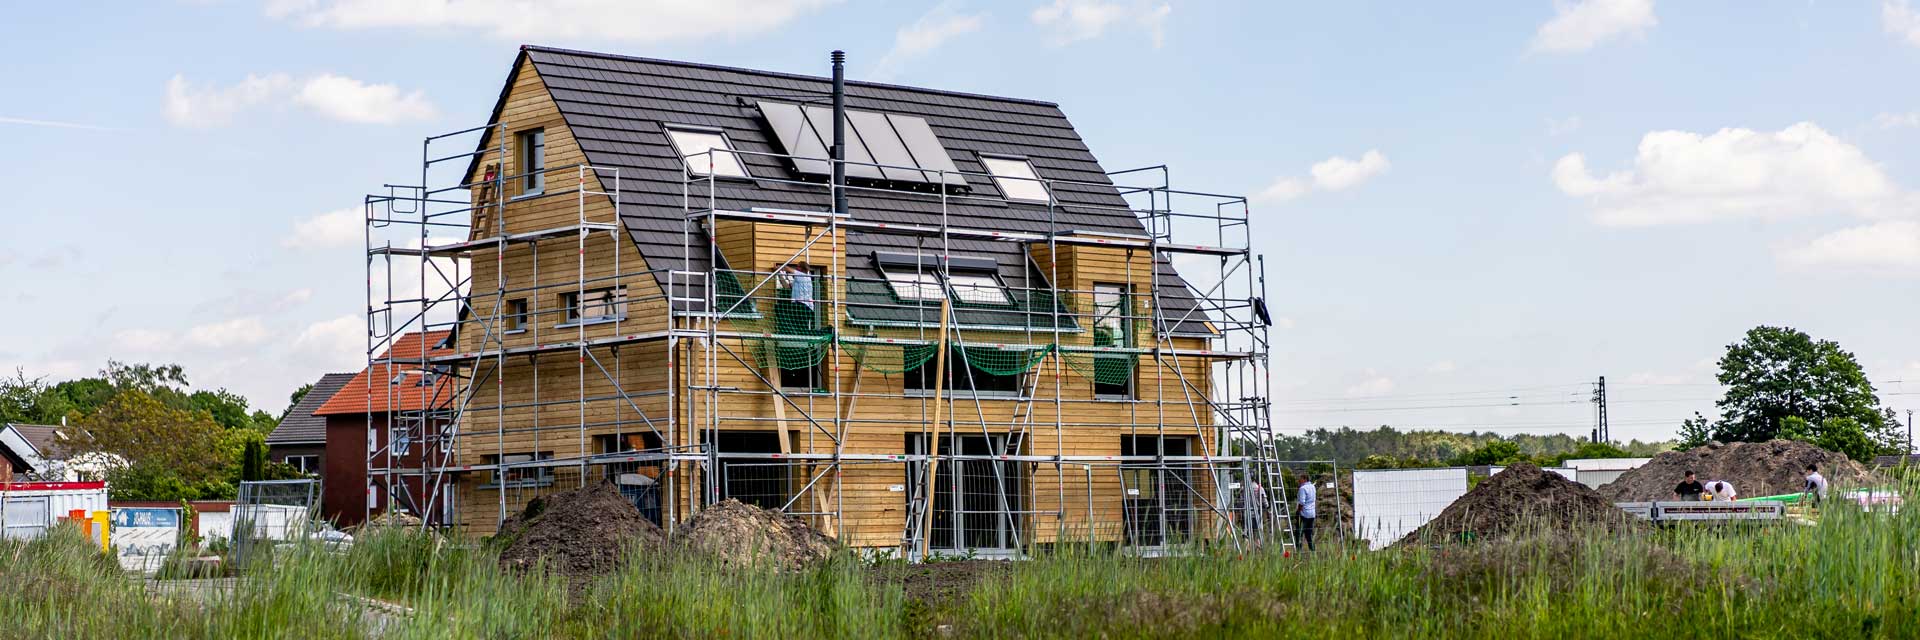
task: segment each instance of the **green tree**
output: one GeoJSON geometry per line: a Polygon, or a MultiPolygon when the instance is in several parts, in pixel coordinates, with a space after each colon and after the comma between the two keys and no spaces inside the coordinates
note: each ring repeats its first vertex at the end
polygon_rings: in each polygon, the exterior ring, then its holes
{"type": "Polygon", "coordinates": [[[1495,440],[1456,456],[1451,460],[1451,464],[1458,466],[1504,465],[1519,461],[1527,461],[1527,457],[1517,444],[1502,440],[1495,440]]]}
{"type": "MultiPolygon", "coordinates": [[[[1828,441],[1855,449],[1849,455],[1861,460],[1897,448],[1899,441],[1891,411],[1880,408],[1875,390],[1855,358],[1832,341],[1819,340],[1792,328],[1760,326],[1748,331],[1742,341],[1731,345],[1719,362],[1718,380],[1726,389],[1722,399],[1716,403],[1722,418],[1712,427],[1713,440],[1761,442],[1781,437],[1787,418],[1800,418],[1791,435],[1811,442],[1828,441]],[[1829,436],[1823,434],[1829,425],[1841,431],[1829,436]]],[[[1700,434],[1683,432],[1683,439],[1695,444],[1700,434]]]]}
{"type": "Polygon", "coordinates": [[[230,462],[234,461],[238,452],[226,436],[226,430],[205,413],[168,406],[149,393],[136,389],[127,389],[118,393],[102,407],[82,419],[70,434],[68,445],[75,453],[101,453],[114,455],[125,462],[118,466],[140,468],[143,473],[173,475],[186,485],[225,480],[230,462]]]}
{"type": "Polygon", "coordinates": [[[267,461],[267,453],[265,443],[251,440],[245,444],[243,449],[240,480],[245,481],[257,481],[265,479],[265,469],[267,461]]]}
{"type": "Polygon", "coordinates": [[[314,389],[314,383],[307,383],[300,387],[290,394],[289,401],[287,406],[280,415],[280,419],[284,419],[302,399],[314,389]]]}

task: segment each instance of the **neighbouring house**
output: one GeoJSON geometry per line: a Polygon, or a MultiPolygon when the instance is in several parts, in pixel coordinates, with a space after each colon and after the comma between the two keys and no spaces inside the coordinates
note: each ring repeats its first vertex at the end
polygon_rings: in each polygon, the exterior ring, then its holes
{"type": "Polygon", "coordinates": [[[6,423],[0,426],[0,458],[4,458],[4,464],[0,464],[0,482],[58,482],[75,480],[74,471],[66,464],[68,456],[61,444],[61,426],[6,423]]]}
{"type": "Polygon", "coordinates": [[[425,359],[444,352],[450,331],[402,333],[365,370],[353,375],[311,413],[324,422],[324,451],[321,458],[322,492],[321,514],[341,528],[361,523],[370,515],[396,508],[434,523],[445,519],[439,512],[446,502],[432,500],[441,490],[440,485],[417,470],[432,443],[411,441],[409,435],[423,432],[419,426],[395,428],[408,420],[428,420],[427,433],[436,432],[442,421],[434,412],[451,404],[453,388],[444,376],[422,364],[425,359]]]}
{"type": "Polygon", "coordinates": [[[316,475],[325,481],[324,464],[326,457],[326,419],[313,413],[356,376],[352,373],[331,373],[323,375],[313,383],[311,390],[289,409],[266,439],[269,460],[286,464],[306,473],[316,475]]]}
{"type": "MultiPolygon", "coordinates": [[[[413,355],[435,336],[451,336],[423,359],[420,384],[382,373],[423,401],[450,384],[452,403],[414,403],[394,423],[437,445],[377,475],[444,483],[447,524],[484,535],[536,497],[593,482],[612,482],[648,516],[668,528],[727,498],[795,513],[847,545],[924,556],[941,553],[1020,556],[1029,547],[1065,540],[1110,540],[1146,552],[1199,540],[1273,534],[1285,506],[1246,507],[1283,498],[1277,471],[1241,440],[1264,437],[1267,311],[1245,198],[1173,189],[1163,168],[1108,172],[1055,103],[865,82],[844,82],[844,115],[836,115],[836,81],[821,77],[530,46],[522,48],[473,147],[426,153],[428,165],[456,157],[473,200],[456,211],[471,224],[465,237],[401,249],[406,238],[437,237],[450,219],[444,195],[428,202],[410,228],[388,215],[372,231],[399,235],[373,249],[385,263],[464,259],[450,321],[426,326],[455,330],[407,342],[413,355]]],[[[327,404],[330,450],[364,448],[365,414],[352,384],[327,404]]]]}

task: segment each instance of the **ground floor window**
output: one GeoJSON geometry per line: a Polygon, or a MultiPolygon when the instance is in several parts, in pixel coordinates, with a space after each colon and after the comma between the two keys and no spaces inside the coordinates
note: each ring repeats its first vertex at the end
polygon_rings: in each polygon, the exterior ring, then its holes
{"type": "MultiPolygon", "coordinates": [[[[665,466],[663,461],[647,460],[608,463],[600,466],[607,480],[613,483],[621,494],[629,500],[642,515],[657,525],[661,523],[662,480],[665,466]]],[[[605,454],[660,450],[660,439],[655,433],[606,434],[594,437],[598,453],[605,454]]]]}
{"type": "MultiPolygon", "coordinates": [[[[1196,502],[1191,463],[1176,461],[1127,461],[1120,466],[1125,536],[1129,544],[1139,546],[1159,546],[1187,541],[1192,536],[1196,502]]],[[[1145,456],[1178,457],[1194,455],[1191,438],[1182,436],[1127,435],[1120,438],[1121,456],[1145,456]]]]}
{"type": "Polygon", "coordinates": [[[304,473],[311,474],[316,474],[320,473],[320,456],[316,454],[307,454],[303,455],[289,455],[284,457],[282,462],[304,473]]]}
{"type": "Polygon", "coordinates": [[[482,488],[508,488],[541,487],[552,485],[553,479],[550,466],[511,466],[528,464],[552,459],[552,452],[528,452],[499,455],[486,455],[482,458],[488,464],[499,464],[503,467],[494,470],[490,483],[482,488]]]}
{"type": "MultiPolygon", "coordinates": [[[[715,497],[722,500],[731,498],[768,509],[780,509],[786,506],[791,497],[793,465],[784,460],[765,458],[732,458],[722,457],[719,461],[713,487],[719,493],[715,497]]],[[[767,454],[780,453],[778,433],[769,431],[720,431],[714,444],[719,452],[728,453],[767,454]]]]}
{"type": "MultiPolygon", "coordinates": [[[[930,505],[921,505],[932,511],[932,528],[929,532],[931,550],[953,553],[984,550],[1015,550],[1021,545],[1024,521],[1027,466],[1017,461],[973,459],[948,459],[935,466],[930,505]]],[[[949,434],[940,438],[937,453],[973,456],[1017,455],[1021,450],[1021,443],[1007,435],[949,434]]],[[[916,463],[910,467],[907,497],[910,514],[926,489],[925,465],[916,463]]],[[[908,451],[913,454],[928,454],[927,435],[910,433],[907,437],[908,451]]]]}

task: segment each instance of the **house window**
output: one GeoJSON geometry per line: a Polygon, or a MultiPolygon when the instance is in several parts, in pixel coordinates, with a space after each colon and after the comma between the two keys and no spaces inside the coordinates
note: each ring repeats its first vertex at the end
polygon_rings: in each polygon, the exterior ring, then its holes
{"type": "Polygon", "coordinates": [[[584,292],[569,292],[561,294],[561,305],[566,311],[566,323],[572,323],[609,321],[625,319],[626,310],[626,292],[624,286],[588,290],[584,292]]]}
{"type": "Polygon", "coordinates": [[[482,456],[487,463],[503,465],[492,473],[492,482],[484,488],[506,488],[547,486],[552,483],[551,469],[547,467],[514,467],[510,465],[527,464],[552,458],[552,452],[526,453],[482,456]]]}
{"type": "Polygon", "coordinates": [[[319,455],[315,454],[307,454],[305,455],[288,455],[283,458],[283,463],[288,465],[306,474],[318,474],[320,470],[320,464],[319,455]]]}
{"type": "Polygon", "coordinates": [[[679,128],[669,127],[667,132],[674,146],[682,157],[690,175],[745,178],[749,176],[726,136],[720,131],[679,128]]]}
{"type": "MultiPolygon", "coordinates": [[[[779,510],[785,508],[792,495],[792,477],[788,474],[792,468],[783,462],[749,458],[723,458],[719,460],[719,485],[722,499],[730,498],[768,509],[779,510]]],[[[780,452],[779,434],[769,431],[733,431],[724,430],[716,432],[717,441],[708,440],[708,444],[725,453],[776,454],[780,452]]]]}
{"type": "MultiPolygon", "coordinates": [[[[657,460],[642,461],[612,462],[603,466],[607,479],[613,483],[618,491],[649,521],[659,524],[661,516],[661,481],[665,462],[657,460]]],[[[651,433],[626,433],[594,436],[597,451],[602,454],[613,454],[644,451],[657,451],[661,449],[659,437],[651,433]]]]}
{"type": "Polygon", "coordinates": [[[947,280],[957,301],[966,303],[1002,305],[1010,304],[1010,300],[1004,288],[996,277],[989,272],[977,273],[948,272],[947,280]]]}
{"type": "MultiPolygon", "coordinates": [[[[1024,370],[1013,371],[1032,354],[1022,350],[985,348],[968,348],[952,347],[947,352],[945,389],[949,392],[996,396],[1020,396],[1024,391],[1024,370]]],[[[904,373],[905,387],[909,391],[932,392],[937,379],[935,375],[936,363],[934,359],[929,359],[918,367],[904,373]]]]}
{"type": "Polygon", "coordinates": [[[1050,195],[1047,187],[1038,177],[1031,163],[1027,159],[1004,157],[981,156],[981,161],[993,178],[996,185],[1006,199],[1039,202],[1050,202],[1050,195]]]}
{"type": "Polygon", "coordinates": [[[884,274],[895,296],[903,300],[928,300],[937,301],[946,297],[938,278],[934,273],[926,271],[904,271],[886,270],[884,274]]]}
{"type": "MultiPolygon", "coordinates": [[[[1160,546],[1188,541],[1193,530],[1197,489],[1193,482],[1192,470],[1183,463],[1171,461],[1164,463],[1148,460],[1121,462],[1121,474],[1125,537],[1128,543],[1143,546],[1160,546]]],[[[1162,456],[1173,457],[1195,455],[1188,437],[1122,436],[1120,444],[1121,455],[1141,458],[1162,456]]]]}
{"type": "Polygon", "coordinates": [[[514,299],[506,302],[505,307],[505,330],[510,332],[525,331],[528,317],[528,307],[526,299],[514,299]]]}
{"type": "Polygon", "coordinates": [[[544,190],[544,172],[546,168],[544,129],[533,129],[518,133],[517,139],[519,150],[519,167],[522,174],[522,195],[541,194],[544,190]]]}
{"type": "MultiPolygon", "coordinates": [[[[1095,283],[1093,293],[1093,347],[1133,347],[1133,336],[1129,287],[1119,284],[1095,283]]],[[[1094,374],[1094,393],[1097,398],[1114,399],[1133,399],[1134,393],[1133,384],[1136,356],[1129,353],[1097,353],[1093,356],[1094,374]]]]}

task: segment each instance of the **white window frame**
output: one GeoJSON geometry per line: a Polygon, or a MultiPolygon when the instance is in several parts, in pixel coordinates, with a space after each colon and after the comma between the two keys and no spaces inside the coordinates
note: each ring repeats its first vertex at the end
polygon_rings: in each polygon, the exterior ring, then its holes
{"type": "Polygon", "coordinates": [[[562,327],[625,320],[628,300],[625,285],[590,289],[584,292],[572,291],[561,293],[562,305],[565,310],[564,322],[557,326],[562,327]],[[597,300],[602,294],[612,294],[611,302],[601,302],[597,300]],[[598,315],[588,315],[585,311],[590,308],[607,311],[598,315]],[[583,297],[588,301],[584,304],[579,301],[583,297]]]}
{"type": "Polygon", "coordinates": [[[546,144],[543,128],[535,128],[516,132],[516,143],[518,147],[518,156],[517,171],[523,175],[521,197],[544,194],[546,162],[545,154],[546,144]]]}
{"type": "Polygon", "coordinates": [[[1013,302],[996,274],[989,272],[959,272],[949,271],[946,275],[946,279],[956,301],[976,304],[1009,305],[1013,302]]]}
{"type": "Polygon", "coordinates": [[[304,473],[313,474],[319,473],[319,456],[316,454],[300,454],[296,455],[287,455],[282,458],[282,463],[294,467],[304,473]],[[299,460],[299,463],[295,463],[294,460],[299,460]]]}
{"type": "Polygon", "coordinates": [[[985,155],[978,156],[981,162],[993,179],[996,186],[1007,200],[1014,201],[1046,203],[1052,202],[1050,191],[1045,182],[1040,179],[1035,168],[1029,159],[1020,157],[985,155]]]}
{"type": "Polygon", "coordinates": [[[535,452],[533,453],[510,453],[503,456],[490,456],[496,466],[492,474],[492,482],[482,487],[492,489],[547,486],[553,483],[552,468],[545,466],[508,469],[498,465],[525,463],[552,459],[552,452],[535,452]],[[508,472],[514,477],[507,477],[508,472]]]}
{"type": "Polygon", "coordinates": [[[665,129],[670,142],[682,160],[689,175],[702,177],[710,175],[722,178],[752,178],[741,160],[726,133],[716,129],[678,125],[667,125],[665,129]],[[711,155],[711,167],[700,167],[709,150],[714,151],[711,155]],[[712,141],[719,141],[719,146],[712,145],[712,141]],[[696,140],[696,136],[703,138],[696,140]]]}
{"type": "Polygon", "coordinates": [[[895,296],[904,300],[940,301],[946,298],[947,294],[938,276],[932,271],[914,271],[892,270],[883,268],[882,272],[895,296]]]}

